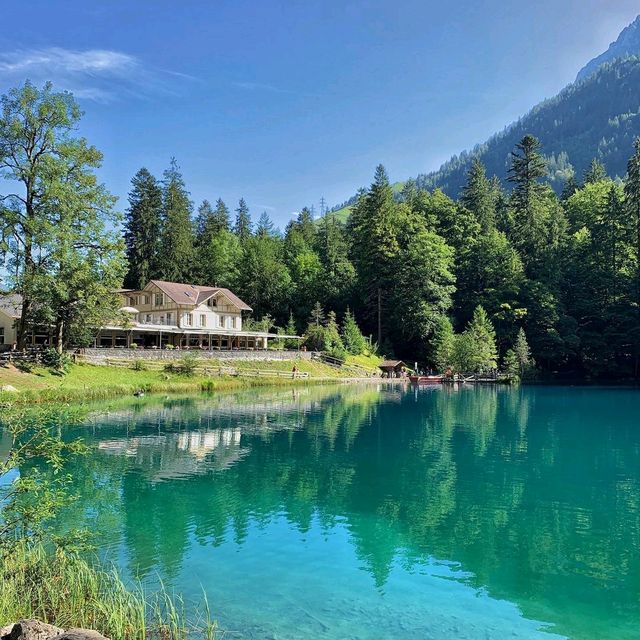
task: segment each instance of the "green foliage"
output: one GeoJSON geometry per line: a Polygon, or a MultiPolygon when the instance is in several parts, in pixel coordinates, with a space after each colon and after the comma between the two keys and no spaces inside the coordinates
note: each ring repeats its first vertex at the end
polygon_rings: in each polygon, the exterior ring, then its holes
{"type": "Polygon", "coordinates": [[[58,372],[65,373],[72,361],[71,357],[67,353],[59,351],[53,348],[47,348],[42,352],[41,359],[44,365],[58,372]]]}
{"type": "Polygon", "coordinates": [[[194,268],[194,239],[191,219],[192,205],[186,187],[175,158],[171,158],[170,168],[165,171],[162,185],[163,197],[163,219],[160,252],[158,267],[159,277],[165,280],[179,282],[190,282],[194,268]]]}
{"type": "Polygon", "coordinates": [[[126,213],[124,238],[128,263],[128,272],[125,278],[125,284],[128,288],[141,289],[157,274],[159,267],[160,240],[162,225],[162,190],[155,177],[145,168],[141,168],[132,179],[132,188],[128,196],[129,206],[126,213]]]}
{"type": "Polygon", "coordinates": [[[364,353],[367,348],[367,342],[362,334],[354,317],[347,307],[343,320],[341,333],[342,341],[347,352],[352,355],[360,355],[364,353]]]}
{"type": "Polygon", "coordinates": [[[519,382],[521,377],[519,364],[517,355],[513,349],[509,349],[505,354],[503,360],[502,370],[508,381],[512,384],[519,382]]]}
{"type": "Polygon", "coordinates": [[[117,309],[117,297],[110,291],[120,286],[125,268],[123,242],[112,229],[119,225],[119,216],[112,211],[115,199],[96,178],[95,171],[101,164],[102,154],[82,138],[73,137],[82,113],[70,93],[54,93],[50,82],[40,90],[27,81],[22,87],[12,89],[2,97],[2,112],[0,116],[0,175],[7,190],[4,196],[0,226],[3,253],[11,276],[10,287],[22,296],[21,317],[17,323],[18,347],[25,347],[27,334],[35,324],[53,327],[56,346],[60,352],[68,342],[86,343],[95,329],[114,317],[117,309]]]}
{"type": "Polygon", "coordinates": [[[169,373],[174,373],[182,375],[186,377],[193,377],[195,374],[200,362],[199,358],[193,354],[185,354],[178,361],[170,362],[165,365],[164,370],[169,373]]]}
{"type": "MultiPolygon", "coordinates": [[[[55,408],[20,408],[3,411],[0,426],[9,437],[11,444],[8,455],[0,461],[0,478],[16,469],[20,470],[19,477],[0,485],[0,503],[2,507],[2,517],[0,521],[0,554],[11,554],[20,543],[26,541],[57,541],[50,535],[50,524],[60,509],[72,500],[67,491],[69,479],[64,472],[64,462],[69,456],[83,454],[87,450],[80,441],[64,442],[60,435],[60,428],[83,417],[77,411],[55,408]]],[[[73,531],[68,536],[69,543],[75,539],[73,531]]]]}
{"type": "Polygon", "coordinates": [[[145,361],[141,359],[134,359],[131,364],[131,368],[136,371],[143,371],[147,369],[147,367],[145,361]]]}
{"type": "Polygon", "coordinates": [[[444,371],[448,368],[453,365],[456,357],[456,338],[452,324],[448,317],[442,315],[437,322],[432,343],[432,355],[431,359],[439,371],[444,371]]]}

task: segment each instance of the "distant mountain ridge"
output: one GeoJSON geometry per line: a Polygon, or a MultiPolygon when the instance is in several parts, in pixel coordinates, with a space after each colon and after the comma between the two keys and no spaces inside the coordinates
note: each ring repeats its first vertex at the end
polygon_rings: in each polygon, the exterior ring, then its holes
{"type": "Polygon", "coordinates": [[[577,74],[576,81],[582,81],[598,69],[602,64],[610,62],[618,58],[623,58],[632,55],[640,55],[640,14],[631,24],[624,28],[615,41],[611,44],[607,50],[587,63],[577,74]]]}
{"type": "MultiPolygon", "coordinates": [[[[505,187],[510,155],[516,144],[524,135],[530,133],[539,138],[548,162],[550,183],[558,193],[572,174],[580,179],[594,157],[601,161],[612,177],[625,175],[627,161],[631,154],[634,139],[640,135],[640,15],[620,35],[607,51],[593,59],[580,70],[576,82],[569,85],[557,95],[536,105],[528,113],[483,143],[452,157],[436,171],[418,175],[415,179],[419,187],[430,189],[440,188],[453,198],[457,197],[466,181],[466,175],[473,159],[477,156],[484,164],[489,176],[496,175],[505,187]]],[[[335,209],[344,217],[348,215],[348,206],[355,202],[355,196],[335,209]]]]}

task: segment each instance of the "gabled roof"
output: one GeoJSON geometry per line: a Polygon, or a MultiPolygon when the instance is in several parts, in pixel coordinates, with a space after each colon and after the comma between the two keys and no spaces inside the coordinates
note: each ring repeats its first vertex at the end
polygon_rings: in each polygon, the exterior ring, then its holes
{"type": "Polygon", "coordinates": [[[241,310],[252,311],[251,307],[244,302],[229,290],[224,288],[179,283],[157,280],[151,280],[145,289],[151,284],[155,285],[177,304],[184,305],[198,305],[215,295],[222,294],[235,306],[241,310]]]}
{"type": "Polygon", "coordinates": [[[405,367],[407,366],[403,361],[399,360],[385,360],[378,365],[379,369],[384,369],[401,367],[405,367]]]}
{"type": "Polygon", "coordinates": [[[18,318],[21,316],[22,306],[22,296],[18,294],[5,294],[0,296],[0,311],[12,318],[18,318]]]}

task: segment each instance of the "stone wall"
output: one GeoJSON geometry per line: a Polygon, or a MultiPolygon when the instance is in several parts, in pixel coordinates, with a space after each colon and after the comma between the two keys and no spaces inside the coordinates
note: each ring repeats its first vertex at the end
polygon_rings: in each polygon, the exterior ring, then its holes
{"type": "Polygon", "coordinates": [[[301,359],[310,360],[313,352],[292,350],[261,350],[251,351],[237,350],[233,351],[217,350],[212,351],[195,349],[191,350],[166,350],[114,348],[84,348],[78,351],[87,360],[98,363],[104,363],[108,358],[121,359],[161,360],[166,361],[179,360],[187,354],[193,355],[201,359],[262,361],[277,360],[292,360],[301,359]]]}

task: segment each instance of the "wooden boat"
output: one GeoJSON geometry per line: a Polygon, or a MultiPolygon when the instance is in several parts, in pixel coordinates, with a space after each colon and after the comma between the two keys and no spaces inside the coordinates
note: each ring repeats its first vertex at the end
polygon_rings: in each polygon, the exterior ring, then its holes
{"type": "Polygon", "coordinates": [[[444,379],[444,375],[412,375],[408,377],[412,384],[416,384],[420,385],[425,384],[441,384],[444,379]]]}

